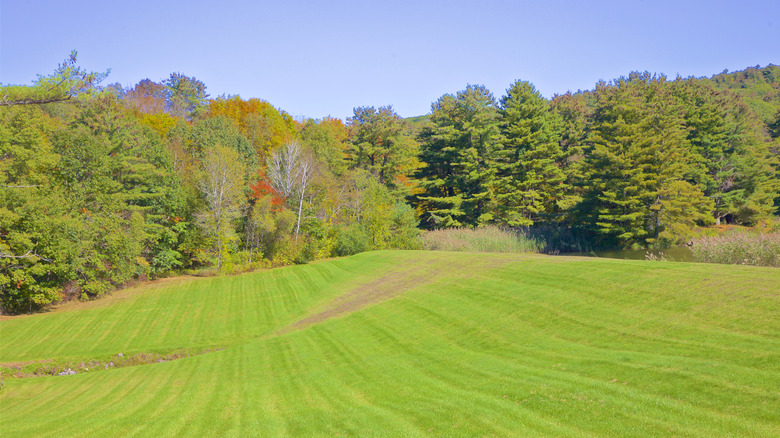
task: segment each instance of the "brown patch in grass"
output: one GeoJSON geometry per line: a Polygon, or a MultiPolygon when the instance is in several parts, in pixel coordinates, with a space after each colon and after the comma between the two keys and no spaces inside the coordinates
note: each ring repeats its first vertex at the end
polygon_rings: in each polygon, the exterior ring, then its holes
{"type": "Polygon", "coordinates": [[[337,297],[328,304],[325,309],[299,320],[276,332],[274,335],[278,335],[306,328],[332,318],[344,316],[398,296],[423,285],[444,279],[454,281],[478,274],[482,270],[496,268],[517,260],[519,257],[485,257],[478,260],[471,259],[463,260],[459,257],[452,258],[446,257],[434,257],[424,260],[416,260],[414,265],[406,265],[374,280],[359,286],[337,297]]]}
{"type": "Polygon", "coordinates": [[[298,321],[283,329],[279,333],[305,328],[331,318],[342,316],[351,313],[382,301],[390,299],[408,290],[411,285],[424,283],[426,273],[405,273],[395,272],[384,276],[350,291],[336,298],[327,309],[298,321]]]}

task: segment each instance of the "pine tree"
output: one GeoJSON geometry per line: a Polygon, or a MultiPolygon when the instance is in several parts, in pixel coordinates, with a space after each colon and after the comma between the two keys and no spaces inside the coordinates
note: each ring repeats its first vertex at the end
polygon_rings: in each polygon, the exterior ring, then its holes
{"type": "Polygon", "coordinates": [[[672,246],[682,244],[692,235],[694,227],[698,224],[714,224],[711,214],[713,207],[713,201],[706,197],[703,192],[693,185],[685,181],[676,180],[667,183],[657,191],[657,202],[650,208],[657,220],[658,226],[657,240],[652,241],[662,246],[672,246]]]}
{"type": "Polygon", "coordinates": [[[499,220],[511,226],[531,225],[540,220],[550,220],[551,215],[559,212],[567,206],[566,201],[567,191],[566,176],[560,166],[564,156],[560,143],[560,120],[550,111],[548,101],[544,99],[530,82],[516,81],[501,100],[501,125],[504,147],[500,154],[498,188],[496,196],[499,220]]]}
{"type": "Polygon", "coordinates": [[[495,156],[500,147],[499,113],[493,95],[483,86],[469,85],[466,89],[455,94],[442,96],[432,107],[431,125],[425,128],[421,134],[422,142],[420,159],[424,166],[417,173],[423,191],[415,198],[422,213],[422,226],[432,228],[463,226],[476,226],[493,220],[493,185],[495,177],[495,156]]]}
{"type": "Polygon", "coordinates": [[[695,172],[694,178],[704,189],[704,193],[714,201],[713,215],[717,224],[724,220],[744,224],[751,224],[769,216],[774,208],[773,203],[779,190],[776,161],[772,156],[770,139],[765,132],[765,127],[754,112],[735,94],[726,90],[718,91],[696,80],[687,80],[676,83],[675,92],[684,109],[685,122],[688,129],[687,138],[691,145],[691,150],[699,166],[695,172]]]}
{"type": "Polygon", "coordinates": [[[558,117],[561,123],[561,137],[560,144],[563,155],[560,164],[567,176],[569,185],[581,177],[582,164],[585,153],[585,146],[589,128],[592,123],[595,101],[594,92],[579,92],[574,94],[569,92],[562,95],[556,95],[550,102],[551,111],[558,117]]]}
{"type": "Polygon", "coordinates": [[[418,145],[411,135],[407,123],[389,106],[378,108],[364,107],[354,109],[354,116],[348,119],[348,125],[350,129],[350,147],[348,151],[348,158],[351,162],[353,168],[365,169],[378,178],[380,182],[390,187],[395,186],[396,177],[407,174],[414,165],[418,145]]]}
{"type": "Polygon", "coordinates": [[[650,207],[657,202],[659,189],[672,181],[682,179],[689,159],[686,154],[685,132],[679,109],[664,86],[666,78],[632,72],[629,78],[621,78],[613,84],[600,83],[596,88],[597,108],[589,142],[591,148],[585,161],[585,194],[581,208],[594,230],[603,236],[604,244],[626,247],[647,245],[654,242],[662,226],[653,215],[650,207]]]}

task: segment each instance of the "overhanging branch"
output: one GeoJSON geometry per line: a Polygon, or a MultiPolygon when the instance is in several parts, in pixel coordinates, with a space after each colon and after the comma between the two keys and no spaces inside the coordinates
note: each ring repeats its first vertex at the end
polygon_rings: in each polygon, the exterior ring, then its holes
{"type": "Polygon", "coordinates": [[[41,256],[31,250],[29,250],[26,254],[19,256],[14,255],[3,252],[0,252],[0,258],[20,259],[38,258],[47,262],[52,262],[52,260],[41,256]]]}
{"type": "Polygon", "coordinates": [[[54,98],[34,99],[12,100],[4,100],[0,101],[0,106],[28,105],[49,104],[47,103],[63,102],[71,99],[73,96],[62,96],[54,98]]]}

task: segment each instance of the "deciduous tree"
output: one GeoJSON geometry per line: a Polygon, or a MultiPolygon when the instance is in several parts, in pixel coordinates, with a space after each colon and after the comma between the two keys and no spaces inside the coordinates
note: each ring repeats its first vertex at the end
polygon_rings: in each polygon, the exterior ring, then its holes
{"type": "Polygon", "coordinates": [[[220,146],[205,150],[198,186],[205,200],[206,208],[200,215],[200,222],[207,231],[213,242],[213,248],[217,261],[217,268],[221,270],[228,243],[232,240],[235,229],[232,221],[238,217],[242,205],[245,199],[243,190],[244,184],[245,167],[239,154],[232,148],[220,146]]]}
{"type": "Polygon", "coordinates": [[[296,204],[297,214],[297,222],[295,230],[296,238],[299,234],[303,206],[303,202],[310,188],[316,172],[316,164],[310,155],[301,146],[299,142],[291,141],[275,151],[267,162],[267,174],[274,189],[290,203],[296,204]]]}
{"type": "Polygon", "coordinates": [[[142,80],[131,89],[125,91],[122,97],[124,101],[141,114],[156,114],[166,112],[168,92],[167,86],[147,79],[142,80]]]}

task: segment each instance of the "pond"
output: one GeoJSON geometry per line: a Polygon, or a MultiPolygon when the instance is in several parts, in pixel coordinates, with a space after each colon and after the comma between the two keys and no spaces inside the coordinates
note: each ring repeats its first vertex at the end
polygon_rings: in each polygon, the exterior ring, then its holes
{"type": "Polygon", "coordinates": [[[582,256],[636,260],[645,260],[646,256],[648,252],[653,254],[660,258],[662,253],[665,259],[669,261],[688,262],[693,262],[692,251],[687,247],[675,247],[673,248],[645,250],[623,250],[601,251],[582,252],[572,253],[562,253],[559,255],[574,256],[582,256]]]}

